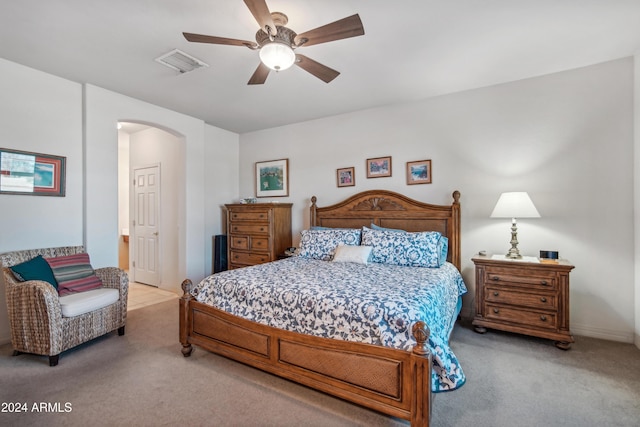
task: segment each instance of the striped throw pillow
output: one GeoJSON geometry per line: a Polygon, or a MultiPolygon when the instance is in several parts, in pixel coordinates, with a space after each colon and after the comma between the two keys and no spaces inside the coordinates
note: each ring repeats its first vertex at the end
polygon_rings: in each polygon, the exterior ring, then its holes
{"type": "Polygon", "coordinates": [[[96,275],[90,263],[89,254],[83,253],[46,259],[50,266],[54,276],[58,284],[58,291],[60,296],[96,289],[102,287],[102,282],[96,275]]]}

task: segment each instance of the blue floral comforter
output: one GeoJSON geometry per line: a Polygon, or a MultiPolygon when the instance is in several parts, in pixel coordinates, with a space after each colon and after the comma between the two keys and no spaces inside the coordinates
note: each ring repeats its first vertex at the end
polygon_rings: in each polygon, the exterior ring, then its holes
{"type": "Polygon", "coordinates": [[[410,350],[414,343],[411,332],[412,325],[419,320],[425,321],[430,329],[429,347],[433,355],[432,391],[436,392],[456,389],[465,383],[465,377],[456,357],[448,346],[448,338],[456,319],[458,298],[468,291],[459,272],[450,262],[439,268],[408,267],[371,263],[367,264],[330,262],[297,257],[218,273],[203,279],[191,292],[196,300],[216,307],[237,316],[277,328],[318,336],[410,350]]]}

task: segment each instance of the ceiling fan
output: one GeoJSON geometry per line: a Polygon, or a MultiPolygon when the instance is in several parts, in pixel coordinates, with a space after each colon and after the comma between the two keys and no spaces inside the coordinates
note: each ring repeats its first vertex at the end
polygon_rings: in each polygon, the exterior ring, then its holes
{"type": "Polygon", "coordinates": [[[294,52],[296,48],[364,35],[364,29],[358,14],[353,15],[320,27],[298,34],[286,26],[288,22],[287,16],[279,12],[270,12],[265,0],[243,0],[251,12],[261,28],[256,33],[256,42],[190,33],[182,33],[189,42],[207,43],[224,45],[245,46],[253,50],[259,50],[261,62],[248,82],[249,85],[264,84],[271,70],[280,71],[288,68],[294,64],[327,83],[336,78],[340,73],[303,55],[294,52]]]}

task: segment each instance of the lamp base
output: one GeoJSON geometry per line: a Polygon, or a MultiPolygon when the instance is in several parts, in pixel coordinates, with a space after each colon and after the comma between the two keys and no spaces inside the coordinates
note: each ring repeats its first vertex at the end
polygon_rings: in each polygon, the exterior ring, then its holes
{"type": "Polygon", "coordinates": [[[505,256],[510,259],[521,259],[522,257],[519,252],[517,248],[512,247],[505,256]]]}
{"type": "Polygon", "coordinates": [[[505,256],[510,259],[521,259],[522,257],[519,252],[518,248],[517,231],[516,219],[514,218],[512,219],[511,236],[511,247],[505,256]]]}

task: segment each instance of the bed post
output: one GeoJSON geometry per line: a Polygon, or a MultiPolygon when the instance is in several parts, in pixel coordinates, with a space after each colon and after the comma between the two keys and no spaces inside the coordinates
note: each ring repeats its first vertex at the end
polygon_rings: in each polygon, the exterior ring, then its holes
{"type": "Polygon", "coordinates": [[[452,219],[452,235],[449,244],[452,257],[451,258],[452,264],[456,266],[460,272],[462,271],[461,262],[461,255],[460,214],[460,192],[457,190],[452,193],[453,200],[451,217],[452,219]]]}
{"type": "Polygon", "coordinates": [[[179,301],[179,338],[182,345],[182,349],[181,351],[184,357],[189,357],[194,349],[188,339],[191,314],[189,306],[190,301],[194,298],[190,294],[192,283],[190,279],[185,279],[181,285],[183,292],[183,294],[179,301]]]}
{"type": "Polygon", "coordinates": [[[311,199],[312,205],[311,203],[310,212],[310,226],[314,226],[318,225],[316,222],[317,218],[316,213],[317,206],[316,204],[317,200],[316,196],[312,196],[311,199]]]}
{"type": "Polygon", "coordinates": [[[412,326],[412,332],[416,342],[412,350],[411,360],[412,382],[411,423],[411,427],[425,427],[429,426],[431,411],[431,400],[432,402],[431,390],[432,356],[426,344],[431,332],[425,322],[419,321],[412,326]]]}

